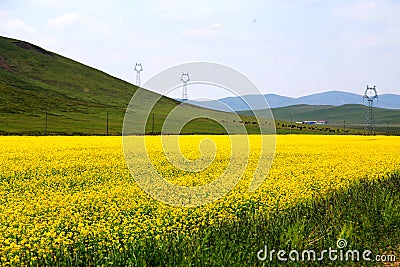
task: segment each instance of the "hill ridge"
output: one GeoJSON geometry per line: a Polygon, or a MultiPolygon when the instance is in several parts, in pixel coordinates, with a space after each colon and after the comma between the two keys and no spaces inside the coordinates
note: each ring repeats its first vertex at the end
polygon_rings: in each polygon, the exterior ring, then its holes
{"type": "MultiPolygon", "coordinates": [[[[301,104],[291,106],[275,108],[271,109],[275,119],[285,121],[300,121],[327,120],[329,125],[343,125],[344,121],[349,125],[357,125],[362,126],[365,122],[367,110],[366,106],[359,104],[347,104],[339,106],[325,105],[315,105],[301,104]]],[[[386,126],[388,123],[392,126],[400,127],[400,110],[387,109],[381,108],[375,108],[375,121],[376,125],[386,126]]],[[[237,113],[244,115],[248,115],[253,112],[247,111],[240,111],[237,113]]]]}

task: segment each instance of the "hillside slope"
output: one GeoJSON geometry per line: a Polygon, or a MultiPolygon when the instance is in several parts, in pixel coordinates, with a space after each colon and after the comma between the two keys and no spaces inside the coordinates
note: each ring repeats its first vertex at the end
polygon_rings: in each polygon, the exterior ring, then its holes
{"type": "MultiPolygon", "coordinates": [[[[73,133],[96,134],[101,134],[105,132],[105,128],[107,112],[109,113],[109,125],[110,133],[116,134],[120,132],[123,118],[123,113],[130,99],[137,88],[135,86],[95,69],[48,51],[29,43],[2,37],[0,41],[0,92],[2,96],[0,100],[0,131],[8,133],[21,133],[34,134],[43,131],[46,109],[48,110],[48,131],[69,134],[73,133]]],[[[163,103],[167,108],[175,106],[176,102],[170,99],[164,98],[163,103]]]]}
{"type": "MultiPolygon", "coordinates": [[[[107,116],[109,134],[121,134],[123,120],[126,108],[137,87],[105,73],[26,42],[3,37],[0,38],[0,134],[43,134],[46,128],[47,134],[107,134],[107,116]],[[47,124],[45,123],[47,113],[47,124]]],[[[181,102],[163,96],[151,112],[155,115],[154,124],[151,118],[147,123],[146,132],[160,133],[162,122],[169,112],[181,102]]],[[[192,122],[183,129],[183,133],[224,133],[223,127],[210,120],[200,119],[192,122]]],[[[246,125],[250,132],[258,131],[256,125],[246,125]]],[[[191,112],[200,109],[205,110],[198,107],[190,107],[191,112]]],[[[226,118],[225,113],[214,111],[221,114],[226,118]]],[[[149,95],[154,93],[145,90],[149,95]]]]}

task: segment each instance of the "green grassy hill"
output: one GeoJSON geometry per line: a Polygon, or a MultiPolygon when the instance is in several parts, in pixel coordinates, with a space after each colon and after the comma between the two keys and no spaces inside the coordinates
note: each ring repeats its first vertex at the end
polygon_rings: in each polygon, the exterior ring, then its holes
{"type": "MultiPolygon", "coordinates": [[[[354,104],[346,104],[348,105],[336,106],[331,106],[323,105],[319,106],[315,105],[297,105],[272,109],[275,119],[290,121],[291,117],[294,121],[315,120],[328,120],[330,124],[343,124],[343,120],[352,125],[364,124],[365,122],[367,110],[367,106],[354,104]]],[[[386,125],[388,121],[391,125],[400,125],[400,110],[396,110],[375,108],[375,121],[377,125],[386,125]]]]}
{"type": "MultiPolygon", "coordinates": [[[[347,129],[353,129],[349,133],[362,134],[366,118],[367,106],[354,104],[349,104],[340,106],[318,105],[296,105],[271,109],[276,121],[282,121],[286,125],[292,120],[294,125],[296,121],[317,120],[328,120],[328,126],[307,126],[306,129],[319,127],[320,128],[331,128],[331,130],[344,129],[344,120],[346,125],[347,129]]],[[[400,110],[394,110],[388,109],[376,108],[374,109],[376,129],[377,133],[384,134],[388,133],[397,135],[400,134],[400,110]]],[[[254,113],[250,111],[240,111],[239,114],[246,115],[248,116],[254,113]]]]}
{"type": "MultiPolygon", "coordinates": [[[[46,50],[35,45],[22,41],[0,37],[0,134],[31,134],[36,135],[44,133],[45,115],[47,109],[47,134],[105,134],[107,113],[109,120],[109,135],[121,134],[123,120],[126,108],[137,87],[131,84],[100,71],[46,50]]],[[[180,103],[167,97],[162,97],[152,111],[155,115],[154,128],[150,119],[147,125],[147,133],[154,132],[160,132],[162,123],[168,112],[180,103]]],[[[183,133],[209,133],[214,134],[223,133],[224,129],[216,122],[204,119],[199,119],[190,123],[183,129],[183,133]]],[[[258,129],[255,124],[249,124],[245,127],[251,132],[257,133],[258,129]]],[[[190,107],[191,111],[202,108],[190,107]]],[[[226,118],[225,113],[215,112],[221,115],[226,118]]]]}
{"type": "MultiPolygon", "coordinates": [[[[43,132],[46,109],[48,110],[48,132],[70,134],[74,133],[91,134],[104,134],[106,130],[106,121],[107,111],[109,115],[109,126],[110,134],[120,134],[125,108],[137,88],[133,85],[111,76],[105,73],[25,42],[6,38],[0,38],[0,91],[1,95],[0,102],[0,131],[7,133],[16,133],[37,134],[43,132]]],[[[176,101],[164,97],[157,109],[158,113],[176,106],[176,101]]]]}

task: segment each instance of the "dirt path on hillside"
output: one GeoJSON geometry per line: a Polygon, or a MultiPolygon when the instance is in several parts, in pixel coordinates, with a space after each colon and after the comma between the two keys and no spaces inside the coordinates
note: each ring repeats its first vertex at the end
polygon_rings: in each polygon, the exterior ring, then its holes
{"type": "Polygon", "coordinates": [[[0,66],[11,72],[15,74],[17,74],[17,72],[10,67],[7,63],[2,55],[0,55],[0,66]]]}

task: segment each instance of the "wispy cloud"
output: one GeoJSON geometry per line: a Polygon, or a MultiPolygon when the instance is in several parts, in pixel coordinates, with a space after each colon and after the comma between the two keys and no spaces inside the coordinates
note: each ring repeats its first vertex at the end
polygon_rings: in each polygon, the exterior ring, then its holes
{"type": "Polygon", "coordinates": [[[223,25],[219,23],[216,23],[211,25],[210,24],[209,28],[214,29],[219,29],[223,27],[223,25]]]}
{"type": "Polygon", "coordinates": [[[0,29],[5,32],[5,33],[10,34],[17,32],[31,34],[35,32],[35,28],[23,20],[14,16],[13,13],[7,10],[1,10],[0,13],[0,29]]]}
{"type": "Polygon", "coordinates": [[[9,30],[9,31],[20,30],[24,31],[27,33],[34,33],[35,31],[34,27],[31,26],[27,24],[27,23],[20,19],[16,18],[17,19],[12,19],[6,22],[5,28],[9,30]]]}
{"type": "Polygon", "coordinates": [[[362,1],[350,2],[347,4],[338,7],[333,10],[332,15],[335,17],[350,20],[363,22],[370,23],[378,23],[385,24],[400,23],[400,1],[384,1],[382,0],[378,1],[374,0],[374,1],[368,0],[370,1],[362,1]]]}
{"type": "Polygon", "coordinates": [[[52,27],[66,27],[71,25],[82,24],[86,24],[88,20],[82,17],[79,14],[71,12],[68,13],[64,13],[64,14],[60,16],[49,20],[47,24],[52,27]]]}
{"type": "Polygon", "coordinates": [[[346,23],[350,23],[351,27],[341,33],[341,37],[349,43],[370,47],[377,46],[383,46],[400,44],[400,2],[396,1],[387,1],[382,0],[378,1],[358,1],[337,8],[333,10],[332,15],[335,19],[345,20],[346,23]]]}

